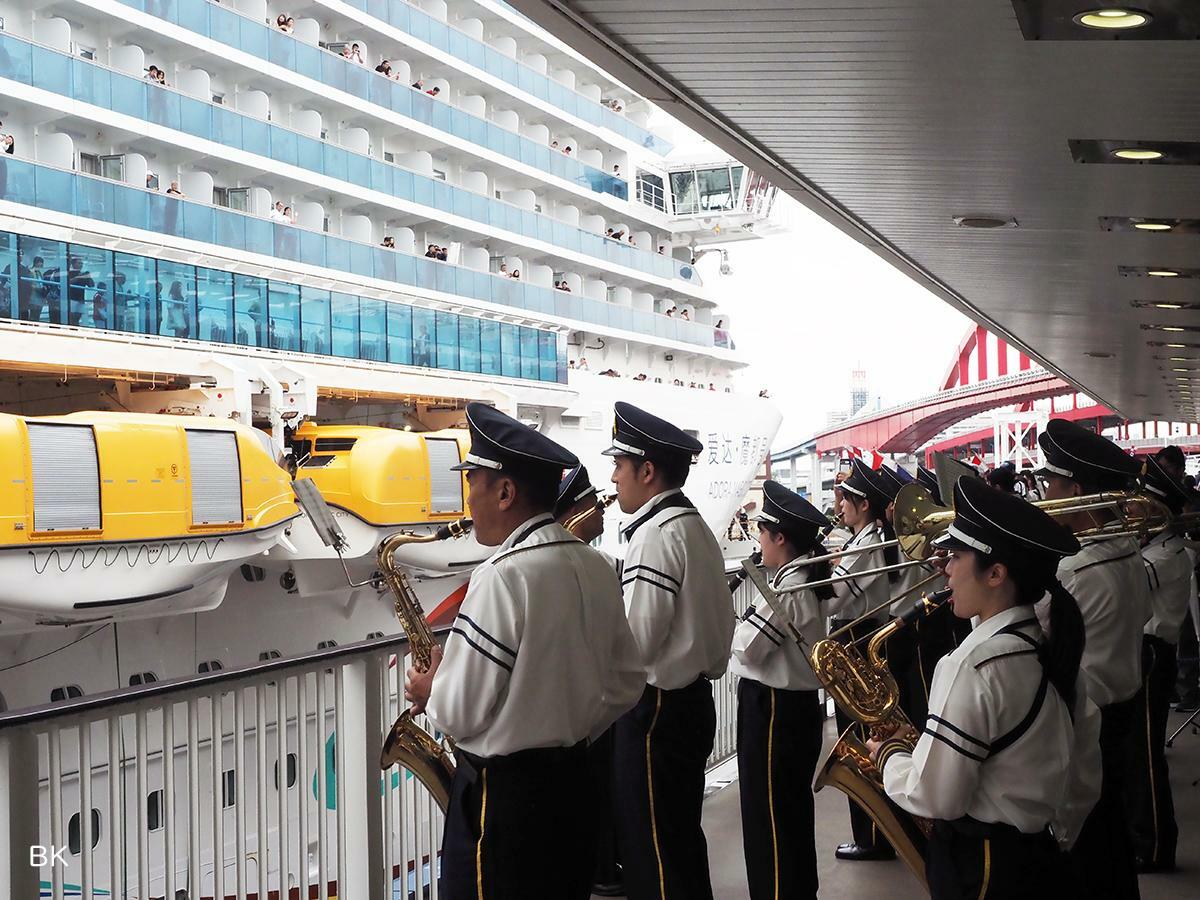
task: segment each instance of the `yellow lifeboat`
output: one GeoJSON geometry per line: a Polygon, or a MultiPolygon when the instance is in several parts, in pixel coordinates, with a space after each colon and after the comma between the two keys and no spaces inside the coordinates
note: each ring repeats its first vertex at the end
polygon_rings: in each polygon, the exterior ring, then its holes
{"type": "Polygon", "coordinates": [[[240,565],[277,545],[288,523],[299,515],[287,473],[274,462],[262,434],[228,420],[149,414],[81,412],[57,417],[25,417],[0,414],[0,457],[8,461],[0,478],[0,628],[8,630],[118,618],[137,618],[210,609],[221,603],[230,574],[240,565]]]}

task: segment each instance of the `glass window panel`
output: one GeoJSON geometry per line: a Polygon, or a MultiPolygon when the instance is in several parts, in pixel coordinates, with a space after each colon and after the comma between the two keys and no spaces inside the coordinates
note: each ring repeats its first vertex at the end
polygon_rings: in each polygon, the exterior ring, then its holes
{"type": "Polygon", "coordinates": [[[20,318],[20,310],[17,300],[19,293],[19,271],[17,245],[17,235],[0,231],[0,316],[11,318],[20,318]]]}
{"type": "Polygon", "coordinates": [[[413,358],[413,365],[429,367],[433,365],[433,361],[435,334],[435,318],[433,310],[418,308],[413,308],[412,312],[413,358]]]}
{"type": "Polygon", "coordinates": [[[359,297],[336,292],[331,295],[332,319],[332,354],[349,358],[359,358],[359,297]]]}
{"type": "Polygon", "coordinates": [[[674,209],[676,214],[693,214],[699,212],[699,204],[697,196],[695,173],[690,171],[671,173],[670,178],[674,209]]]}
{"type": "Polygon", "coordinates": [[[458,316],[454,313],[438,311],[435,315],[436,331],[436,364],[439,369],[457,369],[459,364],[458,341],[458,316]]]}
{"type": "Polygon", "coordinates": [[[480,372],[480,320],[476,318],[467,316],[459,316],[459,367],[462,372],[480,372]]]}
{"type": "Polygon", "coordinates": [[[520,330],[520,363],[521,377],[535,380],[539,377],[538,342],[538,329],[522,326],[520,330]]]}
{"type": "Polygon", "coordinates": [[[113,328],[113,251],[71,244],[69,255],[68,288],[68,320],[70,324],[101,328],[113,328]]]}
{"type": "Polygon", "coordinates": [[[114,257],[114,279],[116,326],[119,330],[141,333],[157,333],[157,308],[155,302],[156,267],[154,259],[117,252],[114,257]]]}
{"type": "Polygon", "coordinates": [[[736,207],[736,200],[739,193],[742,178],[745,168],[740,165],[734,165],[731,167],[732,181],[732,193],[734,201],[736,207]]]}
{"type": "Polygon", "coordinates": [[[161,260],[158,264],[157,294],[158,298],[159,334],[182,338],[192,338],[196,336],[195,321],[196,286],[195,281],[195,266],[161,260]]]}
{"type": "Polygon", "coordinates": [[[60,324],[65,321],[64,308],[67,298],[67,247],[65,243],[22,235],[19,240],[19,297],[22,313],[21,318],[30,321],[44,321],[60,324]]]}
{"type": "Polygon", "coordinates": [[[274,349],[287,350],[300,350],[300,286],[282,282],[270,281],[268,285],[269,295],[269,346],[274,349]]]}
{"type": "Polygon", "coordinates": [[[722,168],[696,170],[698,200],[701,211],[720,210],[732,208],[732,196],[729,170],[727,166],[722,168]]]}
{"type": "Polygon", "coordinates": [[[488,319],[480,320],[480,371],[484,374],[490,374],[497,375],[502,374],[500,346],[501,341],[500,330],[500,322],[488,319]]]}
{"type": "Polygon", "coordinates": [[[388,315],[389,304],[382,300],[369,298],[360,298],[360,357],[369,360],[383,361],[387,360],[386,349],[390,326],[388,315]]]}
{"type": "Polygon", "coordinates": [[[557,333],[549,331],[538,331],[538,358],[543,361],[549,360],[554,362],[557,358],[557,333]]]}
{"type": "Polygon", "coordinates": [[[506,323],[501,323],[501,374],[508,377],[520,377],[520,334],[517,326],[506,323]]]}
{"type": "Polygon", "coordinates": [[[387,310],[388,361],[397,364],[411,365],[413,361],[412,311],[410,307],[396,303],[390,303],[387,310]]]}
{"type": "Polygon", "coordinates": [[[242,345],[253,346],[265,346],[267,314],[267,279],[234,274],[235,342],[242,345]]]}
{"type": "Polygon", "coordinates": [[[197,268],[197,313],[199,336],[203,340],[224,343],[233,343],[234,324],[233,290],[233,273],[206,268],[197,268]]]}
{"type": "Polygon", "coordinates": [[[330,317],[331,295],[330,290],[304,287],[301,290],[301,330],[303,351],[309,353],[326,355],[330,353],[331,336],[330,329],[330,317]]]}

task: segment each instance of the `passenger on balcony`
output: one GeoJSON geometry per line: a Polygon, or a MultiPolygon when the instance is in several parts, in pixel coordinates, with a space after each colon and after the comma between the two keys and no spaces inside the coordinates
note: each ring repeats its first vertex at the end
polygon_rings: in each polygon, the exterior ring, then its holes
{"type": "Polygon", "coordinates": [[[559,149],[559,145],[557,141],[552,141],[550,147],[551,145],[551,149],[559,149]]]}
{"type": "Polygon", "coordinates": [[[499,267],[498,274],[499,274],[505,277],[509,277],[509,273],[507,267],[505,263],[501,263],[499,267]]]}
{"type": "Polygon", "coordinates": [[[156,73],[156,83],[161,86],[167,86],[167,83],[165,75],[165,70],[159,68],[156,73]]]}
{"type": "Polygon", "coordinates": [[[686,320],[690,321],[690,316],[689,312],[685,307],[680,313],[680,317],[682,320],[686,320]]]}
{"type": "Polygon", "coordinates": [[[391,71],[390,62],[385,59],[380,62],[375,68],[376,72],[387,77],[391,77],[391,71]]]}
{"type": "Polygon", "coordinates": [[[563,148],[563,155],[570,156],[572,152],[572,147],[568,145],[563,148]]]}
{"type": "Polygon", "coordinates": [[[348,58],[352,61],[360,64],[365,64],[361,51],[359,43],[353,43],[351,46],[348,58]]]}
{"type": "Polygon", "coordinates": [[[620,178],[621,176],[620,169],[620,165],[613,165],[613,176],[620,178]]]}
{"type": "Polygon", "coordinates": [[[95,287],[95,282],[90,271],[83,269],[82,261],[79,257],[71,256],[68,265],[68,323],[74,325],[78,324],[83,314],[86,290],[95,287]]]}
{"type": "Polygon", "coordinates": [[[384,236],[382,241],[381,246],[388,249],[395,249],[395,242],[393,236],[384,236]]]}
{"type": "Polygon", "coordinates": [[[177,181],[172,181],[166,191],[166,195],[175,197],[179,199],[184,199],[185,195],[181,190],[177,181]]]}
{"type": "Polygon", "coordinates": [[[636,242],[633,235],[631,233],[627,239],[628,244],[632,246],[636,247],[636,242]]]}
{"type": "Polygon", "coordinates": [[[520,278],[520,273],[519,269],[514,269],[511,275],[512,279],[519,280],[520,278]]]}
{"type": "Polygon", "coordinates": [[[426,91],[425,93],[435,98],[439,96],[440,92],[440,87],[436,86],[426,91]]]}
{"type": "Polygon", "coordinates": [[[297,223],[291,206],[285,206],[283,213],[283,217],[285,224],[294,225],[297,223]]]}
{"type": "Polygon", "coordinates": [[[422,79],[418,79],[418,80],[412,83],[411,88],[418,90],[424,90],[424,83],[422,79]]]}
{"type": "Polygon", "coordinates": [[[658,255],[665,255],[665,246],[663,245],[659,245],[657,251],[658,255]]]}
{"type": "Polygon", "coordinates": [[[669,317],[673,317],[677,311],[677,306],[673,305],[665,311],[665,315],[669,317]]]}
{"type": "Polygon", "coordinates": [[[276,201],[274,205],[269,209],[268,218],[274,222],[285,222],[284,209],[283,201],[276,201]]]}
{"type": "Polygon", "coordinates": [[[3,138],[3,153],[9,155],[13,155],[15,151],[15,137],[11,134],[6,134],[3,138]]]}
{"type": "Polygon", "coordinates": [[[585,357],[580,357],[578,365],[578,370],[583,371],[589,371],[588,363],[585,357]]]}
{"type": "Polygon", "coordinates": [[[158,78],[158,69],[155,65],[150,65],[143,79],[152,82],[157,82],[158,78]]]}

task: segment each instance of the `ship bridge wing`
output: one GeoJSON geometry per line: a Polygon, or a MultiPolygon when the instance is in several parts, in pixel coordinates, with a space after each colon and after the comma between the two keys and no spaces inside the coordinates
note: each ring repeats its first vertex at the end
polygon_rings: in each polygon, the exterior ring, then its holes
{"type": "Polygon", "coordinates": [[[1200,103],[1200,14],[1184,0],[1143,0],[1135,5],[1152,19],[1137,29],[1088,28],[1073,17],[1089,4],[1059,0],[870,0],[863,2],[665,0],[649,5],[628,0],[513,0],[513,5],[675,116],[952,304],[1088,393],[1133,419],[1195,419],[1195,409],[1166,399],[1162,372],[1170,355],[1200,355],[1200,336],[1162,331],[1161,326],[1190,328],[1189,313],[1153,305],[1195,302],[1195,252],[1200,210],[1192,201],[1200,187],[1200,137],[1193,112],[1200,103]],[[1116,149],[1163,149],[1160,159],[1121,159],[1116,149]],[[1138,230],[1139,218],[1171,229],[1138,230]],[[1149,275],[1154,271],[1180,272],[1182,277],[1149,275]],[[961,217],[998,220],[961,224],[961,217]]]}

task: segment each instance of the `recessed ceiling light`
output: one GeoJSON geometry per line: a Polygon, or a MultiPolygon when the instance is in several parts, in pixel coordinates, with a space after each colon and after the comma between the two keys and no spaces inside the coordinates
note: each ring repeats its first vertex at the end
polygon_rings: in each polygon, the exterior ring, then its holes
{"type": "Polygon", "coordinates": [[[1161,159],[1164,155],[1161,151],[1147,148],[1123,148],[1113,151],[1113,155],[1122,159],[1134,161],[1149,161],[1161,159]]]}
{"type": "Polygon", "coordinates": [[[1165,269],[1157,269],[1147,271],[1147,276],[1158,277],[1178,277],[1180,273],[1178,271],[1165,269]]]}
{"type": "Polygon", "coordinates": [[[1184,308],[1184,304],[1174,303],[1153,303],[1154,308],[1169,310],[1179,310],[1184,308]]]}
{"type": "Polygon", "coordinates": [[[961,215],[953,217],[954,223],[960,227],[980,229],[992,229],[1006,227],[1018,227],[1017,221],[1013,218],[1001,218],[997,217],[961,215]]]}
{"type": "Polygon", "coordinates": [[[1184,368],[1172,368],[1173,373],[1174,372],[1185,373],[1191,370],[1184,368]]]}
{"type": "Polygon", "coordinates": [[[1073,18],[1079,24],[1090,28],[1105,29],[1127,29],[1140,27],[1151,20],[1150,14],[1137,10],[1115,7],[1091,10],[1079,14],[1073,18]]]}
{"type": "Polygon", "coordinates": [[[1186,330],[1182,327],[1174,326],[1159,326],[1162,331],[1169,332],[1182,332],[1186,330]]]}
{"type": "Polygon", "coordinates": [[[1165,346],[1172,349],[1184,349],[1189,345],[1180,343],[1167,343],[1165,346]]]}
{"type": "Polygon", "coordinates": [[[1153,232],[1161,232],[1170,231],[1174,226],[1164,222],[1144,221],[1134,223],[1133,227],[1138,230],[1153,232]]]}

